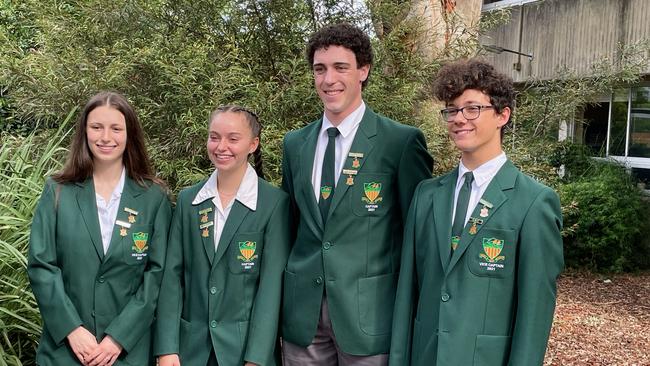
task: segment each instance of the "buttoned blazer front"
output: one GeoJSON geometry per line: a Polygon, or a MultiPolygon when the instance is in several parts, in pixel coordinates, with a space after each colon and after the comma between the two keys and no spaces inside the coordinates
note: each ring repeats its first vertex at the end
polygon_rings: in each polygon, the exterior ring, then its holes
{"type": "Polygon", "coordinates": [[[182,366],[205,366],[213,348],[220,366],[239,366],[248,361],[264,366],[279,364],[278,329],[283,271],[289,251],[289,200],[286,193],[258,178],[258,198],[255,212],[235,199],[225,224],[216,251],[214,240],[215,205],[210,198],[196,205],[191,204],[206,180],[180,192],[172,221],[165,272],[159,302],[155,346],[155,355],[179,354],[182,366]],[[243,251],[242,243],[252,243],[255,247],[253,255],[243,251]]]}
{"type": "Polygon", "coordinates": [[[472,223],[468,221],[456,250],[451,254],[450,245],[454,192],[458,175],[458,170],[436,179],[424,181],[416,191],[406,224],[400,277],[396,300],[390,360],[391,365],[461,366],[474,365],[542,365],[553,317],[556,297],[556,280],[563,267],[561,230],[562,222],[559,200],[555,192],[520,172],[511,162],[507,161],[490,183],[471,217],[480,220],[475,233],[471,234],[472,223]]]}
{"type": "Polygon", "coordinates": [[[126,176],[116,219],[128,223],[129,209],[136,212],[135,219],[121,236],[119,224],[114,226],[110,245],[105,255],[103,249],[93,181],[89,179],[80,183],[58,184],[48,179],[35,212],[32,224],[27,269],[31,284],[44,324],[36,358],[36,363],[42,366],[80,365],[66,340],[66,335],[79,326],[83,326],[96,336],[98,343],[108,334],[124,348],[114,365],[148,365],[153,363],[150,334],[163,268],[171,210],[171,206],[166,194],[159,186],[149,183],[144,188],[126,176]]]}
{"type": "Polygon", "coordinates": [[[343,167],[357,174],[341,173],[334,191],[328,217],[324,227],[312,184],[312,172],[316,143],[322,120],[315,121],[301,129],[288,133],[284,138],[282,187],[292,199],[293,245],[284,276],[282,337],[287,341],[305,347],[311,343],[316,331],[323,296],[326,292],[330,316],[337,344],[344,352],[355,355],[372,355],[389,352],[391,323],[402,239],[403,224],[414,189],[421,180],[431,177],[432,159],[428,153],[423,133],[414,127],[403,125],[375,113],[367,107],[343,167]],[[355,161],[353,152],[362,157],[355,161]]]}

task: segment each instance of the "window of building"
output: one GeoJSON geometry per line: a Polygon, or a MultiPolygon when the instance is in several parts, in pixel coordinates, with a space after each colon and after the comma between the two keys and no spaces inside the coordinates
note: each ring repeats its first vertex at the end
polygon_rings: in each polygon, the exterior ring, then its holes
{"type": "Polygon", "coordinates": [[[637,176],[645,176],[650,175],[650,137],[650,86],[643,85],[630,88],[616,90],[612,95],[598,103],[587,105],[583,111],[583,118],[584,124],[576,127],[576,140],[590,147],[597,157],[609,157],[619,161],[630,168],[648,170],[646,173],[637,172],[637,176]]]}

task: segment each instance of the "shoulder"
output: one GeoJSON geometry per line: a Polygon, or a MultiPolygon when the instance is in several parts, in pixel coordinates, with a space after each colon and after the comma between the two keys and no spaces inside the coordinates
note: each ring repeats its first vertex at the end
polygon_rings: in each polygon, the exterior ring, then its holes
{"type": "Polygon", "coordinates": [[[284,144],[290,144],[302,140],[308,136],[315,128],[318,128],[321,119],[317,119],[298,129],[292,130],[286,133],[284,137],[284,144]]]}
{"type": "Polygon", "coordinates": [[[413,126],[401,123],[394,120],[385,116],[370,110],[371,116],[373,115],[376,116],[378,127],[382,130],[386,130],[391,132],[391,134],[397,134],[401,139],[405,136],[414,136],[422,134],[421,130],[413,126]]]}
{"type": "Polygon", "coordinates": [[[263,199],[268,202],[269,201],[274,202],[289,201],[289,195],[284,191],[279,188],[274,186],[262,178],[258,178],[258,188],[259,196],[258,200],[263,199]]]}
{"type": "Polygon", "coordinates": [[[194,199],[198,193],[208,180],[208,176],[200,181],[188,187],[184,188],[179,192],[177,200],[177,205],[181,205],[183,203],[187,202],[191,203],[194,199]]]}

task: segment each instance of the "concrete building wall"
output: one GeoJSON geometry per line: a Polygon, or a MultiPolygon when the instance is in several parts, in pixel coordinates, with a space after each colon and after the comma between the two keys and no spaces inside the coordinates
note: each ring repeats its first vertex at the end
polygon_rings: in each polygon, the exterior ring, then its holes
{"type": "MultiPolygon", "coordinates": [[[[513,78],[516,82],[522,82],[531,77],[544,80],[556,78],[558,69],[565,67],[574,70],[583,75],[588,75],[591,65],[605,58],[616,59],[619,43],[629,44],[650,38],[650,0],[545,0],[512,7],[510,23],[493,30],[480,41],[485,45],[494,45],[528,54],[532,53],[534,57],[531,62],[527,57],[505,52],[498,54],[488,54],[488,59],[496,65],[500,70],[513,78]],[[520,63],[520,71],[514,66],[520,63]]],[[[650,74],[650,66],[645,73],[650,74]]]]}

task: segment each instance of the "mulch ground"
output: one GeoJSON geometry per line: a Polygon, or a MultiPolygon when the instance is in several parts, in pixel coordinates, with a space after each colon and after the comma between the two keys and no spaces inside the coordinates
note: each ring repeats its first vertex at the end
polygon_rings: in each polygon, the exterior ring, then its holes
{"type": "Polygon", "coordinates": [[[593,366],[616,365],[650,366],[650,273],[605,276],[582,272],[568,272],[561,276],[558,285],[558,297],[554,321],[544,365],[586,365],[593,366]]]}

